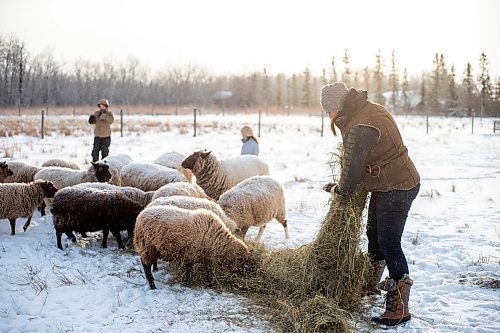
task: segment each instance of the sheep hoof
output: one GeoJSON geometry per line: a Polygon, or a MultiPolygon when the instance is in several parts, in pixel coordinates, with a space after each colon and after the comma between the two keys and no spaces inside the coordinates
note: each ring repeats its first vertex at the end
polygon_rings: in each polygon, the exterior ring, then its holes
{"type": "Polygon", "coordinates": [[[149,283],[150,289],[153,290],[157,289],[154,283],[149,283]]]}

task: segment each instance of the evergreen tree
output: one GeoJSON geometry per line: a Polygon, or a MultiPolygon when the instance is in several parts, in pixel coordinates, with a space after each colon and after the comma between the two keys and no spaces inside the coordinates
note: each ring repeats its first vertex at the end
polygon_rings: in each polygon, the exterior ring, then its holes
{"type": "Polygon", "coordinates": [[[335,65],[335,58],[333,55],[332,59],[332,63],[331,61],[332,67],[332,72],[331,83],[337,82],[338,80],[338,78],[335,65]]]}
{"type": "Polygon", "coordinates": [[[403,105],[403,109],[404,113],[409,111],[411,106],[410,102],[409,93],[409,85],[407,69],[405,67],[404,69],[403,76],[402,89],[403,105]]]}
{"type": "Polygon", "coordinates": [[[382,105],[385,105],[385,99],[383,95],[383,77],[382,66],[383,68],[381,53],[380,49],[379,49],[376,55],[376,60],[374,73],[375,93],[375,102],[382,105]]]}
{"type": "Polygon", "coordinates": [[[430,108],[431,106],[433,112],[438,112],[440,108],[439,107],[438,96],[439,98],[439,90],[441,78],[441,64],[440,59],[438,53],[436,53],[433,62],[435,66],[431,76],[432,80],[432,89],[430,93],[430,108]]]}
{"type": "Polygon", "coordinates": [[[297,78],[295,72],[292,76],[291,89],[292,99],[291,97],[292,102],[292,106],[294,107],[298,106],[298,101],[297,82],[297,78]]]}
{"type": "Polygon", "coordinates": [[[355,71],[354,74],[353,87],[357,88],[355,89],[360,89],[360,85],[359,72],[357,71],[355,71]]]}
{"type": "Polygon", "coordinates": [[[367,65],[363,70],[363,89],[367,90],[365,91],[370,91],[370,82],[371,76],[370,69],[367,65]]]}
{"type": "Polygon", "coordinates": [[[481,88],[480,93],[481,91],[481,107],[480,116],[484,116],[486,112],[486,108],[491,98],[492,90],[492,85],[490,77],[488,71],[488,60],[486,54],[482,53],[480,57],[480,75],[478,79],[481,88]]]}
{"type": "Polygon", "coordinates": [[[306,66],[306,68],[304,72],[304,78],[302,90],[302,99],[301,104],[306,107],[309,107],[311,104],[311,98],[312,100],[311,93],[311,75],[309,70],[306,66]]]}
{"type": "Polygon", "coordinates": [[[456,108],[456,107],[458,103],[458,95],[456,89],[456,85],[455,78],[456,76],[455,71],[455,67],[456,66],[452,65],[450,72],[448,88],[448,107],[452,108],[456,108]]]}
{"type": "Polygon", "coordinates": [[[350,62],[350,61],[347,49],[345,49],[343,59],[342,57],[342,61],[344,65],[344,70],[342,74],[342,81],[349,87],[351,84],[351,71],[349,66],[350,62]]]}
{"type": "Polygon", "coordinates": [[[427,95],[425,81],[425,74],[422,74],[421,84],[420,91],[420,101],[418,104],[418,109],[422,112],[425,110],[426,106],[426,101],[427,95]]]}
{"type": "Polygon", "coordinates": [[[495,101],[500,102],[500,78],[498,78],[497,81],[495,88],[494,95],[494,97],[495,101]]]}
{"type": "Polygon", "coordinates": [[[327,84],[327,80],[326,69],[323,69],[322,72],[321,82],[323,86],[327,84]]]}
{"type": "Polygon", "coordinates": [[[263,99],[263,107],[266,108],[267,108],[271,99],[270,98],[270,91],[269,78],[267,74],[266,68],[264,68],[263,71],[262,93],[263,99]]]}
{"type": "Polygon", "coordinates": [[[466,100],[466,105],[469,111],[469,115],[472,115],[472,95],[474,87],[474,84],[472,71],[472,67],[470,63],[467,63],[466,69],[464,73],[463,86],[465,90],[466,100]]]}
{"type": "Polygon", "coordinates": [[[280,108],[283,106],[282,93],[282,79],[283,75],[282,74],[278,74],[276,77],[276,84],[275,82],[276,88],[276,106],[280,108]]]}
{"type": "Polygon", "coordinates": [[[394,49],[392,53],[391,64],[392,64],[391,68],[391,72],[389,78],[390,83],[391,87],[391,97],[390,101],[392,106],[392,110],[396,115],[397,111],[398,97],[399,91],[398,87],[399,83],[399,76],[396,65],[396,57],[394,49]]]}

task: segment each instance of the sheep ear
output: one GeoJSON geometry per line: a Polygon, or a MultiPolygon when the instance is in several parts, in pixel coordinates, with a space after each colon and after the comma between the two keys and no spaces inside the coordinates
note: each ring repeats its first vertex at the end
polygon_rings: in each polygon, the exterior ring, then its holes
{"type": "Polygon", "coordinates": [[[211,155],[211,151],[207,151],[209,152],[202,153],[201,156],[204,158],[208,156],[210,153],[211,155]]]}

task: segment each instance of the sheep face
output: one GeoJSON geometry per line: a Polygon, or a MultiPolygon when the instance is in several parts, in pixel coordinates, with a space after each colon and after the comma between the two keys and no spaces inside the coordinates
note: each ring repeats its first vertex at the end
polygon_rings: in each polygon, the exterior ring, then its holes
{"type": "Polygon", "coordinates": [[[112,176],[109,170],[109,165],[104,163],[92,162],[91,163],[95,171],[96,178],[97,178],[99,182],[109,182],[112,176]]]}
{"type": "Polygon", "coordinates": [[[182,167],[191,170],[193,170],[198,166],[202,159],[206,158],[211,152],[212,151],[197,151],[192,154],[185,159],[181,164],[182,167]]]}
{"type": "Polygon", "coordinates": [[[52,182],[48,181],[42,181],[41,183],[40,181],[40,186],[42,189],[44,193],[44,196],[48,198],[53,198],[55,194],[58,190],[53,184],[52,182]]]}
{"type": "Polygon", "coordinates": [[[250,251],[244,251],[246,252],[236,253],[230,258],[225,258],[225,260],[222,264],[227,270],[232,272],[243,276],[247,276],[252,274],[256,272],[258,268],[258,262],[256,258],[252,254],[250,251]]]}
{"type": "Polygon", "coordinates": [[[13,175],[14,174],[12,170],[11,171],[6,163],[7,162],[0,162],[0,179],[2,179],[13,175]]]}

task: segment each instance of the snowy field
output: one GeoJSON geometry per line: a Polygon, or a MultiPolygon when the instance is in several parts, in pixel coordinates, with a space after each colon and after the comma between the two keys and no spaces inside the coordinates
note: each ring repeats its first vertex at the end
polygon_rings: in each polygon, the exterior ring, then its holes
{"type": "MultiPolygon", "coordinates": [[[[414,283],[410,299],[411,321],[389,332],[500,332],[500,133],[493,134],[493,119],[476,119],[472,136],[469,119],[430,118],[428,135],[425,117],[397,117],[403,137],[422,179],[420,192],[411,209],[402,240],[414,283]]],[[[37,211],[28,231],[23,232],[24,219],[18,219],[16,235],[11,237],[8,220],[0,220],[0,332],[273,332],[269,325],[253,316],[255,310],[242,297],[206,289],[192,289],[170,283],[165,263],[155,275],[158,290],[149,290],[137,255],[129,251],[118,250],[114,237],[110,237],[107,250],[99,248],[101,233],[90,233],[91,237],[72,244],[63,236],[64,251],[57,249],[51,214],[42,218],[37,211]]],[[[286,241],[282,227],[275,221],[269,224],[263,236],[263,243],[272,248],[297,247],[313,240],[327,211],[328,194],[321,190],[322,185],[330,180],[328,162],[339,141],[325,126],[325,136],[320,136],[321,118],[304,116],[262,116],[260,155],[270,165],[270,174],[284,185],[291,240],[286,241]]],[[[220,158],[239,155],[241,146],[239,130],[243,124],[249,124],[257,135],[257,115],[203,115],[198,118],[198,135],[193,138],[190,116],[127,116],[124,136],[120,138],[119,121],[115,122],[110,154],[126,153],[136,161],[152,161],[164,152],[177,151],[187,155],[196,150],[207,149],[220,158]]],[[[46,133],[45,138],[18,135],[0,138],[0,160],[24,160],[38,165],[51,158],[63,158],[75,161],[84,167],[89,161],[93,137],[85,116],[59,117],[81,130],[71,130],[64,135],[57,131],[46,133]]],[[[369,323],[369,317],[383,312],[383,298],[365,297],[366,308],[361,316],[355,316],[352,324],[358,332],[379,332],[386,331],[369,323]]],[[[249,236],[255,237],[257,229],[250,229],[249,236]]],[[[30,120],[22,117],[20,126],[30,120]]],[[[0,127],[7,118],[0,117],[0,127]]]]}

